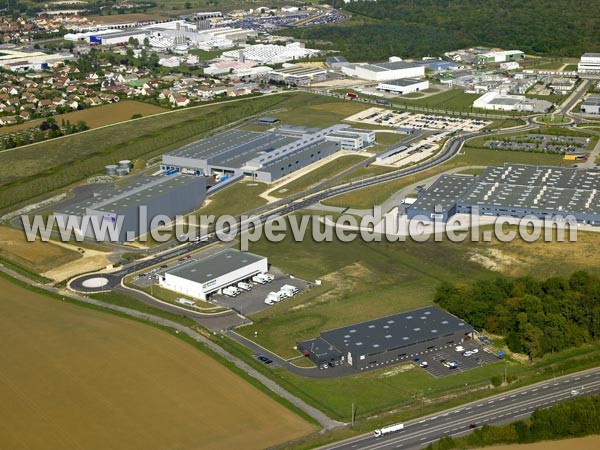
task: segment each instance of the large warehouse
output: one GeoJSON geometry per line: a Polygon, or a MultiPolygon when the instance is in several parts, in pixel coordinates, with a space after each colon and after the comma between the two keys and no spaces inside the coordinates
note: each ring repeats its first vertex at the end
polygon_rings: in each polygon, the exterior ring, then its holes
{"type": "Polygon", "coordinates": [[[457,344],[472,336],[473,328],[467,323],[437,307],[431,306],[403,313],[367,321],[322,332],[318,338],[297,342],[297,349],[319,367],[325,364],[332,365],[347,364],[358,370],[372,369],[380,366],[411,359],[417,353],[451,344],[457,344]]]}
{"type": "Polygon", "coordinates": [[[257,255],[232,249],[228,249],[199,259],[192,259],[176,268],[168,270],[159,279],[159,284],[167,289],[205,301],[212,293],[219,292],[224,288],[232,285],[240,281],[248,279],[259,273],[267,272],[268,268],[267,258],[257,255]]]}
{"type": "Polygon", "coordinates": [[[251,177],[256,180],[269,183],[333,154],[341,149],[351,135],[364,142],[363,146],[374,144],[374,133],[349,129],[347,125],[338,124],[326,129],[284,126],[265,132],[257,132],[235,129],[195,142],[163,155],[162,169],[166,171],[173,170],[199,175],[242,176],[251,177]]]}
{"type": "Polygon", "coordinates": [[[479,64],[498,63],[521,60],[525,58],[525,54],[519,50],[508,50],[506,51],[497,51],[480,54],[476,56],[476,60],[479,64]]]}
{"type": "Polygon", "coordinates": [[[588,114],[600,114],[600,97],[596,96],[590,96],[585,99],[581,105],[580,112],[588,114]]]}
{"type": "Polygon", "coordinates": [[[384,82],[378,84],[377,89],[380,90],[393,93],[397,93],[403,95],[416,92],[422,91],[429,88],[429,81],[411,78],[404,79],[392,80],[384,82]]]}
{"type": "Polygon", "coordinates": [[[503,94],[491,91],[486,93],[474,101],[473,107],[482,109],[500,111],[513,111],[536,112],[546,112],[552,107],[552,103],[546,100],[529,98],[522,95],[515,95],[503,94]]]}
{"type": "Polygon", "coordinates": [[[421,192],[416,201],[407,210],[408,217],[424,216],[433,219],[447,220],[454,214],[468,214],[476,208],[479,214],[490,216],[510,216],[520,218],[530,215],[542,219],[557,216],[573,216],[579,223],[600,226],[600,170],[549,166],[541,166],[507,163],[502,167],[488,167],[479,177],[470,177],[458,175],[443,175],[426,190],[421,192]]]}
{"type": "Polygon", "coordinates": [[[585,53],[581,58],[578,67],[578,72],[582,74],[600,74],[600,53],[585,53]]]}
{"type": "Polygon", "coordinates": [[[420,64],[401,61],[390,62],[367,64],[352,64],[341,67],[342,72],[346,75],[372,81],[387,81],[408,78],[420,78],[425,76],[425,67],[420,64]]]}
{"type": "Polygon", "coordinates": [[[79,225],[79,234],[100,241],[107,241],[112,240],[110,235],[106,229],[98,234],[99,229],[94,229],[92,222],[98,227],[115,223],[118,236],[116,241],[123,242],[133,240],[157,227],[163,223],[152,223],[154,218],[160,215],[165,216],[172,221],[179,215],[188,214],[201,207],[206,195],[206,179],[202,177],[195,177],[176,174],[169,176],[145,177],[140,181],[123,189],[108,189],[96,192],[92,198],[74,204],[70,204],[64,208],[55,211],[55,216],[62,216],[66,219],[70,216],[75,216],[79,225]],[[86,222],[91,223],[85,230],[82,225],[86,222]]]}

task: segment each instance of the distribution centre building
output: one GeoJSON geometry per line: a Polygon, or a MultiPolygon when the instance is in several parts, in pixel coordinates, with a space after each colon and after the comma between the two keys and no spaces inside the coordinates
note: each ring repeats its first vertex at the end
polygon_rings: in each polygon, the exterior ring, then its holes
{"type": "Polygon", "coordinates": [[[453,214],[468,214],[472,212],[488,216],[509,216],[519,218],[530,216],[543,220],[547,217],[570,216],[582,224],[600,226],[600,170],[567,167],[541,166],[507,163],[502,167],[489,166],[480,176],[443,175],[426,190],[422,191],[415,202],[406,210],[409,219],[419,216],[424,216],[434,219],[448,220],[453,214]]]}
{"type": "Polygon", "coordinates": [[[582,55],[582,56],[578,65],[578,72],[582,74],[600,74],[600,53],[586,53],[582,55]]]}
{"type": "Polygon", "coordinates": [[[107,228],[113,227],[117,235],[116,240],[121,243],[132,240],[164,224],[153,220],[160,215],[168,222],[175,220],[176,216],[188,214],[200,208],[206,197],[206,178],[175,174],[143,178],[138,182],[122,189],[110,189],[97,192],[92,198],[58,209],[54,214],[68,220],[68,216],[74,216],[78,224],[76,233],[99,241],[109,241],[114,240],[107,228]]]}
{"type": "Polygon", "coordinates": [[[372,81],[385,81],[396,80],[406,78],[417,78],[424,77],[425,73],[425,67],[420,64],[401,61],[388,62],[369,64],[352,64],[341,67],[342,72],[346,75],[372,81]]]}
{"type": "Polygon", "coordinates": [[[268,262],[266,257],[231,249],[227,249],[220,252],[198,259],[192,259],[180,266],[166,271],[159,279],[159,284],[167,289],[202,300],[207,300],[210,295],[236,283],[250,278],[259,273],[268,272],[268,262]]]}
{"type": "Polygon", "coordinates": [[[410,93],[418,92],[429,88],[429,81],[411,78],[404,78],[406,79],[401,79],[386,81],[378,84],[377,89],[387,92],[396,93],[403,95],[410,93]]]}
{"type": "Polygon", "coordinates": [[[410,361],[415,354],[449,345],[454,345],[472,337],[473,327],[460,319],[435,306],[431,306],[402,313],[321,332],[319,337],[297,343],[297,349],[319,367],[325,364],[330,365],[347,364],[358,370],[374,369],[389,364],[405,361],[410,361]]]}
{"type": "Polygon", "coordinates": [[[342,148],[349,149],[354,145],[347,140],[351,138],[355,138],[355,144],[352,150],[358,150],[364,146],[374,143],[374,132],[352,129],[347,125],[338,124],[324,129],[290,126],[283,126],[264,132],[258,132],[236,129],[194,142],[164,155],[161,167],[165,172],[173,170],[196,175],[235,177],[244,176],[260,181],[270,183],[337,152],[342,148]]]}

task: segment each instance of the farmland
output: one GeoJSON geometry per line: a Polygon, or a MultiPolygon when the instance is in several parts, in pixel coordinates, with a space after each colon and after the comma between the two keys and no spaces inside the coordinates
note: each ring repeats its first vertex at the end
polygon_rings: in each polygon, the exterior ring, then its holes
{"type": "MultiPolygon", "coordinates": [[[[53,116],[57,123],[61,123],[62,120],[69,121],[73,124],[79,121],[84,121],[89,128],[95,128],[129,120],[135,114],[140,114],[143,116],[150,116],[167,110],[160,107],[136,101],[123,101],[117,103],[107,104],[100,106],[53,116]]],[[[38,119],[25,122],[12,126],[0,128],[0,136],[29,128],[38,126],[45,119],[38,119]]]]}
{"type": "Polygon", "coordinates": [[[7,363],[3,365],[0,392],[3,402],[0,448],[87,449],[125,448],[132,449],[200,448],[205,449],[239,448],[258,449],[272,446],[310,433],[314,428],[280,404],[207,355],[181,340],[149,326],[47,297],[17,286],[2,278],[0,282],[0,326],[4,333],[0,349],[7,363]]]}

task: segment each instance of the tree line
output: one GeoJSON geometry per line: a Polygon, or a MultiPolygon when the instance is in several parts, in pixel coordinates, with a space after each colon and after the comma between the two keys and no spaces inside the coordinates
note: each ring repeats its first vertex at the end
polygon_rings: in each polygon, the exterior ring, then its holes
{"type": "Polygon", "coordinates": [[[351,60],[358,61],[384,60],[393,55],[404,57],[417,57],[441,54],[448,51],[466,47],[483,46],[517,49],[533,54],[576,57],[600,47],[600,23],[593,11],[600,11],[600,0],[541,0],[537,1],[503,0],[430,0],[426,1],[396,0],[360,1],[345,3],[341,0],[326,0],[326,2],[352,13],[354,19],[338,24],[285,30],[283,33],[306,40],[311,45],[324,49],[336,49],[351,60]]]}
{"type": "Polygon", "coordinates": [[[436,291],[435,302],[453,314],[464,319],[477,329],[504,336],[509,349],[514,352],[527,354],[531,359],[596,340],[600,337],[600,278],[586,272],[578,271],[568,278],[554,277],[542,281],[529,277],[514,279],[499,277],[492,281],[481,281],[468,285],[444,283],[436,291]]]}
{"type": "Polygon", "coordinates": [[[529,421],[520,421],[500,426],[493,426],[485,425],[481,428],[475,430],[472,434],[458,438],[446,437],[428,446],[426,450],[446,450],[458,448],[470,448],[501,444],[526,443],[563,438],[573,438],[596,434],[600,434],[600,397],[595,395],[590,397],[582,397],[556,404],[547,409],[537,409],[532,415],[529,421]]]}

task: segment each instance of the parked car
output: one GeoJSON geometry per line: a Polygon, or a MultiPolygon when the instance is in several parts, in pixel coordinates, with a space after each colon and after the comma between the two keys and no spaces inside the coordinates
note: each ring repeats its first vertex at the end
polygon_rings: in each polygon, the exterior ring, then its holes
{"type": "Polygon", "coordinates": [[[423,368],[427,368],[428,366],[428,362],[424,361],[420,363],[419,366],[419,367],[423,368]]]}
{"type": "Polygon", "coordinates": [[[455,351],[458,352],[463,352],[465,350],[463,346],[459,345],[455,347],[455,351]]]}

